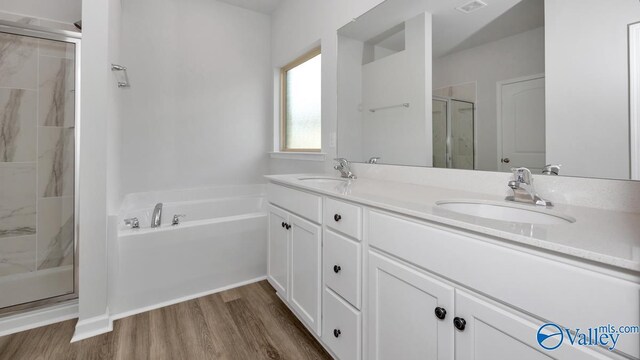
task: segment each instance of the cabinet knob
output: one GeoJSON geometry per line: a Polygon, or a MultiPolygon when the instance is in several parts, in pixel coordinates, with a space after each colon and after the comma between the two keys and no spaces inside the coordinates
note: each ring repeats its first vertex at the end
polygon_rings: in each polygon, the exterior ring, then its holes
{"type": "Polygon", "coordinates": [[[337,214],[334,215],[334,220],[337,222],[339,222],[341,219],[342,218],[341,215],[337,214]]]}
{"type": "Polygon", "coordinates": [[[341,330],[338,329],[334,329],[333,332],[334,335],[337,339],[341,334],[341,330]]]}
{"type": "Polygon", "coordinates": [[[455,317],[453,321],[455,328],[459,330],[460,331],[464,331],[464,330],[466,326],[466,321],[464,318],[456,317],[455,317]]]}
{"type": "Polygon", "coordinates": [[[286,229],[288,230],[292,227],[291,226],[290,224],[285,224],[286,229]]]}
{"type": "Polygon", "coordinates": [[[441,307],[436,307],[435,310],[435,315],[438,319],[443,320],[445,319],[447,313],[445,309],[441,307]]]}
{"type": "Polygon", "coordinates": [[[287,226],[286,225],[285,222],[281,222],[283,223],[281,224],[283,228],[287,226]]]}
{"type": "Polygon", "coordinates": [[[337,274],[341,271],[341,267],[338,265],[334,265],[333,269],[336,274],[337,274]]]}

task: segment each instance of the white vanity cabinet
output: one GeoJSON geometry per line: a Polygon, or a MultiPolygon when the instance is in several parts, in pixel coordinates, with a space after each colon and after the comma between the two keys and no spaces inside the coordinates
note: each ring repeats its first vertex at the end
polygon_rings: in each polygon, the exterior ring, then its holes
{"type": "Polygon", "coordinates": [[[322,230],[321,226],[313,221],[319,222],[322,198],[319,196],[276,185],[271,185],[268,192],[269,232],[268,257],[268,280],[276,290],[282,300],[287,302],[301,320],[316,334],[321,335],[321,274],[322,230]],[[282,204],[288,206],[287,211],[277,206],[282,204]],[[297,214],[290,212],[289,208],[296,210],[297,214]]]}
{"type": "Polygon", "coordinates": [[[271,284],[276,290],[282,299],[288,299],[289,279],[289,258],[290,236],[287,227],[289,220],[289,213],[270,204],[268,207],[269,226],[268,245],[268,279],[271,284]]]}
{"type": "Polygon", "coordinates": [[[369,359],[454,359],[454,344],[452,319],[455,315],[453,287],[423,273],[375,252],[371,251],[369,257],[368,325],[367,330],[369,359]]]}
{"type": "Polygon", "coordinates": [[[607,325],[636,325],[640,317],[640,283],[638,276],[532,248],[526,248],[502,240],[423,220],[342,199],[339,195],[329,195],[269,184],[269,246],[268,279],[283,299],[335,357],[342,360],[425,359],[466,360],[607,359],[640,358],[640,336],[636,334],[621,335],[615,353],[587,346],[572,346],[566,339],[562,346],[552,351],[544,350],[537,341],[538,328],[547,322],[569,329],[585,329],[607,325]]]}
{"type": "Polygon", "coordinates": [[[456,359],[531,360],[563,359],[570,360],[589,360],[602,359],[607,357],[583,347],[562,346],[552,351],[547,351],[541,348],[537,342],[535,335],[542,323],[531,319],[526,315],[458,289],[455,296],[456,314],[465,321],[463,330],[455,329],[455,343],[456,359]]]}
{"type": "Polygon", "coordinates": [[[363,247],[362,249],[363,207],[354,204],[326,197],[324,201],[323,216],[325,228],[323,235],[323,280],[324,284],[323,311],[323,329],[322,340],[335,356],[341,359],[359,360],[362,356],[362,269],[363,247]]]}

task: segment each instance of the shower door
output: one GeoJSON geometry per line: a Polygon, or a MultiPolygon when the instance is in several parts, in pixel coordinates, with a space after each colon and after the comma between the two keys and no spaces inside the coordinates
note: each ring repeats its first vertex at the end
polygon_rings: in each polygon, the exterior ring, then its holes
{"type": "Polygon", "coordinates": [[[475,144],[474,103],[465,101],[447,98],[433,97],[432,127],[433,133],[433,166],[439,168],[474,169],[475,149],[475,144]]]}
{"type": "Polygon", "coordinates": [[[47,31],[36,26],[17,24],[1,21],[0,26],[0,314],[75,297],[76,227],[75,217],[76,129],[76,73],[78,65],[76,57],[79,45],[78,36],[64,31],[47,31]]]}

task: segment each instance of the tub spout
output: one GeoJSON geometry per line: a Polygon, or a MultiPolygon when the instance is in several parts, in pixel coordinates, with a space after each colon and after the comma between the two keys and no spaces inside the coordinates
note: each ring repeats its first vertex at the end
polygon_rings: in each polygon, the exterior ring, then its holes
{"type": "Polygon", "coordinates": [[[151,228],[161,227],[161,221],[163,204],[158,202],[155,206],[152,217],[151,226],[151,228]]]}

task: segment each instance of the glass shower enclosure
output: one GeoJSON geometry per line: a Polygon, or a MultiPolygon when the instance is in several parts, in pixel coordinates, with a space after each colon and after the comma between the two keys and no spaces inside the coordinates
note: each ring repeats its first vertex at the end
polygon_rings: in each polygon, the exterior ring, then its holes
{"type": "Polygon", "coordinates": [[[433,167],[441,168],[474,169],[475,163],[475,110],[474,103],[450,98],[433,97],[432,119],[433,141],[433,167]]]}
{"type": "Polygon", "coordinates": [[[77,117],[79,86],[78,80],[80,35],[73,32],[49,29],[31,24],[0,21],[0,314],[5,314],[76,297],[77,230],[76,219],[76,177],[78,129],[77,117]]]}

